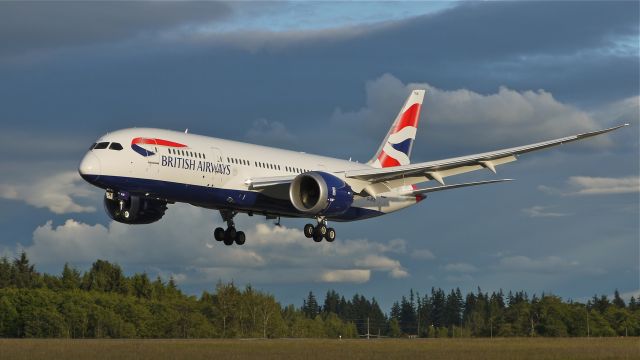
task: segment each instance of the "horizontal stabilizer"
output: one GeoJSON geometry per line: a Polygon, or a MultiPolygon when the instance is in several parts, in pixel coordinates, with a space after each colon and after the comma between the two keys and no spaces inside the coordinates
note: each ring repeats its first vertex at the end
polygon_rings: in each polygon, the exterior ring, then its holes
{"type": "Polygon", "coordinates": [[[441,186],[420,189],[416,189],[402,194],[403,195],[412,196],[424,194],[432,192],[447,190],[472,186],[488,184],[497,183],[502,182],[513,181],[513,179],[497,179],[499,180],[494,180],[474,182],[457,184],[441,186]]]}

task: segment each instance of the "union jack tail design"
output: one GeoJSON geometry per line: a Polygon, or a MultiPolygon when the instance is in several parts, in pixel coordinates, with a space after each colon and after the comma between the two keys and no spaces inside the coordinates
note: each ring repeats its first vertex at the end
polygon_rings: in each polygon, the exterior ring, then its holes
{"type": "Polygon", "coordinates": [[[423,101],[425,90],[413,90],[409,96],[379,148],[376,155],[367,163],[373,167],[382,168],[391,167],[410,164],[410,155],[416,135],[419,119],[420,111],[423,101]]]}

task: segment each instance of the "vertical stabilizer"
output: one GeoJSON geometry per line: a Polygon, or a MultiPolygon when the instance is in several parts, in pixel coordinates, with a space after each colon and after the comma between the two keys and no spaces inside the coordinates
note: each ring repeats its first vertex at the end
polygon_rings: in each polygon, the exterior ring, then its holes
{"type": "Polygon", "coordinates": [[[374,167],[381,168],[410,164],[410,156],[418,125],[420,112],[423,101],[425,90],[413,90],[407,99],[375,155],[368,163],[370,165],[374,167]]]}

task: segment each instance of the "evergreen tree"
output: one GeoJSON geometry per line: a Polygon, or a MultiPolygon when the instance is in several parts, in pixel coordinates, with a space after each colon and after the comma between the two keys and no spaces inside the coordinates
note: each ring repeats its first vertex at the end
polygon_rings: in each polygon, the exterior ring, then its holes
{"type": "Polygon", "coordinates": [[[417,319],[415,306],[413,302],[413,293],[412,291],[409,300],[403,296],[400,305],[400,310],[399,321],[400,327],[403,333],[410,334],[417,334],[417,319]]]}
{"type": "Polygon", "coordinates": [[[320,310],[316,299],[315,296],[311,290],[308,295],[306,300],[303,301],[303,306],[302,308],[303,312],[307,318],[313,319],[319,314],[319,310],[320,310]]]}
{"type": "Polygon", "coordinates": [[[35,270],[35,266],[30,264],[27,256],[26,252],[22,251],[20,257],[14,260],[13,265],[11,268],[12,273],[11,275],[12,285],[18,288],[32,288],[37,287],[38,283],[39,275],[35,270]]]}
{"type": "Polygon", "coordinates": [[[617,289],[616,289],[614,293],[614,298],[612,302],[614,306],[615,306],[619,308],[625,308],[626,306],[626,305],[623,299],[621,298],[619,293],[617,289]]]}
{"type": "Polygon", "coordinates": [[[329,313],[340,314],[339,308],[340,304],[340,298],[339,294],[335,291],[333,290],[329,290],[326,295],[325,299],[324,304],[322,308],[323,313],[329,313]]]}
{"type": "Polygon", "coordinates": [[[62,273],[61,280],[61,287],[66,290],[78,289],[81,285],[81,279],[80,272],[74,268],[73,268],[67,263],[65,263],[62,273]]]}

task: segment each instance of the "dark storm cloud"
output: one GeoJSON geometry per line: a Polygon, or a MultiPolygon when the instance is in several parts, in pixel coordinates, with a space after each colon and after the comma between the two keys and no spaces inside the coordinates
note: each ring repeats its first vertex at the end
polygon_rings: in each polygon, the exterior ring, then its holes
{"type": "Polygon", "coordinates": [[[225,3],[217,2],[158,2],[144,1],[126,2],[94,1],[86,2],[71,1],[19,2],[0,2],[0,56],[13,55],[40,49],[87,45],[124,40],[146,32],[161,31],[188,24],[222,19],[230,15],[230,9],[225,3]]]}

